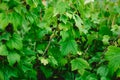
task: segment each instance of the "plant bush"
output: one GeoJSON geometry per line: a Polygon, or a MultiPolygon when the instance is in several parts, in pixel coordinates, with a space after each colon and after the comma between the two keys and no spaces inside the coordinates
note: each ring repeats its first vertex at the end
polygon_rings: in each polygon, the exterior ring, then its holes
{"type": "Polygon", "coordinates": [[[0,80],[119,80],[120,78],[120,4],[120,0],[63,0],[0,0],[0,80]]]}

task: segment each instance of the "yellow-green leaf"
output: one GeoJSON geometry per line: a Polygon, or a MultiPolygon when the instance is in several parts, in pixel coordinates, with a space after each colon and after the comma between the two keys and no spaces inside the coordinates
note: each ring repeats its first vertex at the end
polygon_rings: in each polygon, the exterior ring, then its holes
{"type": "Polygon", "coordinates": [[[10,66],[13,66],[15,63],[20,61],[20,55],[14,52],[10,52],[8,56],[7,57],[8,61],[10,66]]]}
{"type": "Polygon", "coordinates": [[[9,55],[8,54],[8,53],[7,49],[5,45],[1,45],[0,48],[0,55],[5,56],[9,55]]]}
{"type": "Polygon", "coordinates": [[[90,68],[89,63],[85,60],[81,58],[75,58],[77,59],[73,59],[71,62],[71,65],[72,71],[77,70],[78,70],[80,74],[83,74],[85,70],[85,69],[89,69],[90,68]]]}

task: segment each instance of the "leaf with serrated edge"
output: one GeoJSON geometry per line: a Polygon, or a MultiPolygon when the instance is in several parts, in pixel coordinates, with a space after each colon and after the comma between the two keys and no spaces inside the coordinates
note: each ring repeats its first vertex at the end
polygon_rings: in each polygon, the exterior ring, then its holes
{"type": "Polygon", "coordinates": [[[109,61],[108,66],[110,70],[112,76],[113,74],[113,73],[117,71],[120,66],[120,48],[115,46],[109,46],[107,51],[105,55],[105,59],[109,61]]]}
{"type": "Polygon", "coordinates": [[[77,70],[82,74],[83,74],[85,69],[89,69],[90,67],[89,68],[89,63],[85,60],[81,58],[75,58],[77,59],[73,59],[71,62],[72,71],[77,70]]]}
{"type": "Polygon", "coordinates": [[[66,55],[70,53],[75,54],[77,54],[77,42],[76,44],[75,40],[71,39],[67,40],[66,40],[62,42],[61,43],[61,47],[60,51],[61,49],[61,54],[64,55],[66,55]]]}

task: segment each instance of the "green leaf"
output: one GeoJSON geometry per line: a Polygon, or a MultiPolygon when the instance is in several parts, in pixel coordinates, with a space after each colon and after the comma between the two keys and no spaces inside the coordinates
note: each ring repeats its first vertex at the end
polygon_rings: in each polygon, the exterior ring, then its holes
{"type": "Polygon", "coordinates": [[[14,52],[10,52],[8,56],[7,57],[8,61],[10,66],[13,66],[17,61],[19,64],[20,59],[20,55],[14,52]]]}
{"type": "Polygon", "coordinates": [[[36,57],[34,56],[27,56],[29,57],[25,56],[24,59],[22,56],[19,64],[20,65],[23,72],[27,72],[27,71],[31,70],[32,66],[33,66],[32,61],[35,61],[36,57]]]}
{"type": "Polygon", "coordinates": [[[15,31],[16,30],[17,30],[18,27],[22,25],[22,18],[18,13],[14,12],[10,14],[10,23],[12,23],[15,31]]]}
{"type": "Polygon", "coordinates": [[[8,42],[7,40],[7,44],[8,48],[12,49],[16,48],[14,49],[20,50],[23,46],[22,41],[22,37],[21,39],[20,35],[16,34],[13,34],[13,36],[8,42]]]}
{"type": "Polygon", "coordinates": [[[117,77],[120,77],[120,68],[117,72],[117,77]]]}
{"type": "Polygon", "coordinates": [[[26,16],[26,18],[31,22],[29,23],[34,23],[34,18],[32,14],[28,13],[26,16]]]}
{"type": "Polygon", "coordinates": [[[0,71],[0,80],[5,80],[4,77],[4,75],[2,71],[0,71]]]}
{"type": "Polygon", "coordinates": [[[12,13],[7,14],[5,13],[1,13],[0,16],[0,28],[4,30],[7,26],[9,23],[13,24],[14,31],[15,30],[17,30],[17,27],[22,25],[22,18],[18,13],[14,12],[12,13]]]}
{"type": "Polygon", "coordinates": [[[82,19],[77,15],[74,15],[73,18],[75,21],[77,27],[81,27],[83,23],[82,19]]]}
{"type": "Polygon", "coordinates": [[[113,25],[111,31],[112,31],[114,35],[120,35],[120,25],[119,27],[116,23],[116,25],[113,25]]]}
{"type": "Polygon", "coordinates": [[[71,19],[72,18],[72,14],[71,14],[67,12],[66,11],[66,16],[70,18],[71,19]]]}
{"type": "Polygon", "coordinates": [[[56,66],[57,65],[58,67],[58,63],[56,59],[52,56],[49,56],[48,60],[50,61],[48,62],[54,66],[56,66]]]}
{"type": "Polygon", "coordinates": [[[99,30],[99,34],[104,35],[110,35],[108,36],[112,35],[112,32],[108,26],[101,24],[101,26],[99,30]]]}
{"type": "Polygon", "coordinates": [[[7,26],[9,22],[9,20],[8,15],[7,15],[4,13],[0,13],[0,29],[4,30],[7,26]]]}
{"type": "Polygon", "coordinates": [[[103,38],[103,40],[102,40],[105,45],[108,45],[109,43],[109,39],[111,38],[107,35],[104,35],[103,38]]]}
{"type": "Polygon", "coordinates": [[[20,4],[18,0],[17,1],[15,0],[9,0],[8,5],[10,10],[11,9],[12,9],[20,4]]]}
{"type": "Polygon", "coordinates": [[[105,66],[100,66],[97,70],[97,74],[98,74],[103,77],[104,75],[104,77],[107,76],[108,72],[108,68],[105,66]]]}
{"type": "Polygon", "coordinates": [[[28,48],[26,48],[28,49],[24,48],[23,53],[28,56],[32,56],[35,55],[35,52],[32,50],[28,48]]]}
{"type": "Polygon", "coordinates": [[[83,22],[81,18],[77,15],[74,15],[73,18],[75,21],[75,23],[78,28],[80,32],[81,34],[81,32],[86,34],[88,32],[86,28],[83,24],[83,22]]]}
{"type": "Polygon", "coordinates": [[[48,32],[45,30],[39,29],[41,30],[37,30],[37,34],[36,34],[39,39],[42,39],[48,32]]]}
{"type": "Polygon", "coordinates": [[[73,18],[75,21],[76,25],[78,28],[82,26],[83,22],[81,18],[77,15],[74,15],[73,18]]]}
{"type": "Polygon", "coordinates": [[[120,39],[117,40],[118,44],[119,46],[120,44],[120,39]]]}
{"type": "Polygon", "coordinates": [[[63,42],[64,41],[68,38],[69,38],[69,32],[67,31],[61,31],[60,34],[62,37],[63,42]]]}
{"type": "Polygon", "coordinates": [[[68,19],[66,15],[61,15],[60,17],[60,21],[61,21],[66,24],[68,19]]]}
{"type": "Polygon", "coordinates": [[[91,74],[87,76],[86,79],[87,80],[98,80],[97,76],[95,74],[91,74]]]}
{"type": "Polygon", "coordinates": [[[73,59],[71,62],[72,71],[77,70],[81,73],[79,74],[83,74],[85,70],[85,69],[89,69],[90,68],[89,63],[85,60],[81,58],[75,58],[77,59],[73,59]]]}
{"type": "Polygon", "coordinates": [[[5,80],[8,80],[12,77],[17,77],[18,76],[17,72],[21,70],[17,70],[17,68],[13,67],[11,67],[7,65],[7,67],[6,65],[3,69],[4,73],[4,76],[5,80]]]}
{"type": "Polygon", "coordinates": [[[53,7],[50,7],[46,9],[45,12],[44,16],[43,17],[43,21],[49,20],[52,19],[53,15],[53,7]]]}
{"type": "Polygon", "coordinates": [[[1,45],[0,48],[0,55],[5,56],[9,55],[8,54],[8,53],[7,49],[5,45],[1,45]]]}
{"type": "Polygon", "coordinates": [[[68,62],[67,59],[63,58],[58,58],[57,62],[58,60],[58,62],[61,66],[65,66],[68,62]]]}
{"type": "Polygon", "coordinates": [[[8,6],[6,3],[1,3],[0,7],[0,11],[2,11],[7,10],[8,6]]]}
{"type": "Polygon", "coordinates": [[[37,7],[39,2],[37,1],[39,0],[26,0],[26,3],[30,5],[31,7],[36,8],[37,7]]]}
{"type": "Polygon", "coordinates": [[[61,53],[62,55],[66,55],[70,53],[75,54],[77,54],[77,43],[74,41],[76,40],[70,39],[63,41],[60,42],[61,48],[60,47],[61,53]]]}
{"type": "Polygon", "coordinates": [[[105,54],[105,59],[109,61],[108,66],[110,70],[111,74],[112,76],[113,74],[113,73],[117,71],[120,66],[120,59],[119,61],[120,57],[120,48],[115,46],[109,46],[107,52],[105,54]]]}
{"type": "Polygon", "coordinates": [[[92,34],[87,34],[87,40],[88,38],[87,44],[90,45],[91,45],[93,40],[97,38],[97,33],[90,33],[92,34]],[[91,37],[91,35],[92,35],[92,36],[91,37]]]}
{"type": "Polygon", "coordinates": [[[41,66],[40,67],[41,71],[43,72],[46,78],[47,78],[51,77],[53,73],[51,69],[41,66]]]}
{"type": "Polygon", "coordinates": [[[109,78],[105,77],[101,77],[101,79],[99,80],[111,80],[109,78]]]}
{"type": "Polygon", "coordinates": [[[113,11],[114,14],[120,14],[120,6],[114,6],[113,11]]]}
{"type": "Polygon", "coordinates": [[[0,36],[0,40],[9,40],[10,36],[10,34],[8,33],[4,33],[0,36]]]}
{"type": "Polygon", "coordinates": [[[70,23],[72,22],[67,22],[66,24],[62,23],[59,24],[59,26],[60,30],[64,30],[65,31],[69,30],[72,25],[70,23]]]}
{"type": "Polygon", "coordinates": [[[66,10],[66,9],[68,6],[67,2],[63,1],[59,0],[61,1],[58,1],[54,8],[54,15],[60,14],[64,14],[66,10]]]}
{"type": "Polygon", "coordinates": [[[36,78],[37,74],[37,71],[35,69],[31,69],[31,70],[27,72],[27,76],[29,76],[29,79],[36,80],[37,80],[37,76],[36,78]]]}

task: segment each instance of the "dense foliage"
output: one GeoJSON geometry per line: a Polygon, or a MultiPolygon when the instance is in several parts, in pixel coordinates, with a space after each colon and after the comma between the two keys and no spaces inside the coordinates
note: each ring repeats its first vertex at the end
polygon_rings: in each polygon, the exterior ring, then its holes
{"type": "Polygon", "coordinates": [[[119,80],[120,78],[120,0],[62,0],[0,0],[0,80],[119,80]]]}

